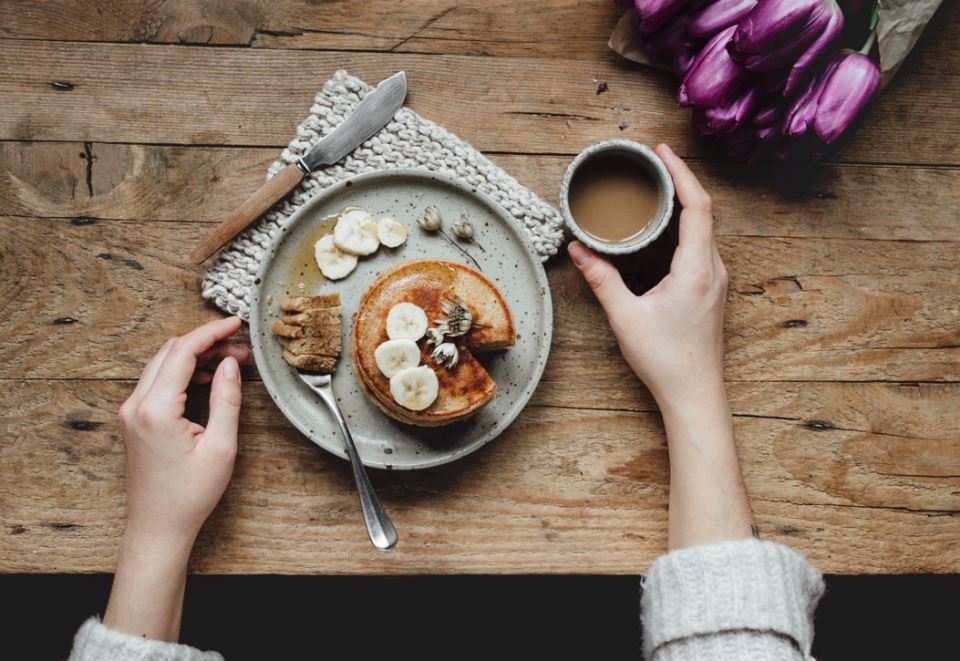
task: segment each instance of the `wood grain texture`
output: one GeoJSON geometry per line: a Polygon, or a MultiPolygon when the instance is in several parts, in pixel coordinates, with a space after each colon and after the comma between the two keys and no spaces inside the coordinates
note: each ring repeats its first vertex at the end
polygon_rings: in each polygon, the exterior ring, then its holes
{"type": "MultiPolygon", "coordinates": [[[[341,66],[373,84],[402,68],[407,72],[410,89],[407,105],[427,118],[441,121],[447,128],[486,151],[574,154],[590,143],[620,135],[648,143],[669,142],[681,156],[709,154],[716,149],[693,137],[687,111],[674,107],[675,81],[665,73],[628,66],[615,59],[533,61],[522,58],[323,52],[7,40],[0,40],[0,88],[8,101],[0,118],[0,140],[66,140],[170,144],[285,145],[308,109],[314,93],[330,73],[341,66]],[[611,91],[596,95],[596,79],[607,81],[611,91]],[[57,81],[71,84],[69,92],[52,86],[57,81]],[[616,129],[624,120],[630,125],[625,131],[616,129]]],[[[899,77],[873,105],[853,139],[837,155],[837,160],[888,163],[954,164],[960,163],[960,106],[952,102],[960,93],[960,57],[951,62],[935,61],[899,77]],[[924,103],[906,102],[923,93],[924,103]]]]}
{"type": "MultiPolygon", "coordinates": [[[[0,215],[109,219],[173,220],[188,222],[218,221],[261,185],[267,168],[280,152],[273,148],[133,145],[100,143],[0,142],[0,215]]],[[[955,210],[960,206],[960,169],[949,167],[829,165],[778,168],[754,167],[709,161],[690,164],[715,201],[718,235],[960,241],[960,227],[955,210]]],[[[569,160],[566,156],[511,154],[492,154],[491,158],[550,203],[557,205],[560,182],[569,160]]]]}
{"type": "MultiPolygon", "coordinates": [[[[676,108],[674,77],[624,62],[605,47],[616,13],[609,0],[484,1],[124,0],[113,2],[0,2],[0,425],[0,572],[111,572],[124,508],[123,451],[114,418],[144,363],[164,339],[221,314],[199,298],[198,275],[185,256],[210,227],[262,184],[265,170],[306,113],[316,88],[339,66],[373,83],[401,68],[408,71],[411,107],[475,144],[553,204],[569,157],[589,143],[616,136],[670,144],[687,158],[716,201],[720,250],[731,271],[726,340],[730,400],[748,489],[762,535],[798,547],[825,573],[959,572],[960,525],[960,226],[955,209],[960,205],[960,3],[945,3],[909,60],[832,163],[802,167],[746,167],[730,163],[690,132],[687,112],[676,108]]],[[[200,537],[192,570],[203,573],[640,573],[665,547],[668,465],[656,403],[623,363],[600,309],[575,270],[563,256],[548,265],[556,324],[550,362],[531,404],[506,434],[463,462],[414,474],[375,472],[373,481],[402,534],[398,551],[377,554],[365,538],[348,465],[307,443],[274,408],[253,367],[245,368],[240,455],[235,479],[200,537]]],[[[622,267],[636,287],[648,286],[669,259],[670,236],[622,267]]]]}
{"type": "MultiPolygon", "coordinates": [[[[775,239],[751,237],[720,237],[719,247],[732,275],[726,326],[727,378],[735,381],[829,380],[848,381],[871,380],[960,381],[960,310],[955,306],[960,270],[960,252],[956,243],[875,241],[846,239],[775,239]]],[[[8,342],[0,348],[0,377],[67,378],[133,378],[163,339],[218,314],[199,298],[199,269],[187,265],[186,255],[210,226],[198,223],[105,221],[77,225],[70,219],[0,218],[0,251],[4,254],[0,303],[8,342]]],[[[575,268],[563,257],[548,267],[555,310],[555,340],[543,385],[567,394],[570,405],[604,406],[631,378],[598,304],[575,268]],[[595,375],[581,396],[567,386],[589,368],[595,375]]]]}
{"type": "Polygon", "coordinates": [[[255,221],[275,204],[279,202],[302,181],[304,174],[298,164],[291,164],[282,168],[270,179],[261,184],[257,189],[213,228],[209,233],[190,253],[190,259],[195,264],[201,264],[213,255],[255,221]]]}
{"type": "MultiPolygon", "coordinates": [[[[649,413],[529,407],[502,437],[462,462],[441,469],[407,473],[374,472],[374,484],[402,534],[396,552],[378,553],[366,540],[346,463],[314,448],[278,416],[259,382],[244,385],[244,407],[236,472],[225,497],[202,533],[191,568],[196,572],[361,573],[640,573],[665,547],[667,459],[658,416],[649,413]]],[[[800,548],[825,572],[948,572],[960,570],[956,539],[960,529],[960,468],[955,435],[922,416],[895,438],[879,431],[819,430],[772,417],[738,419],[736,426],[746,479],[762,535],[800,548]]],[[[133,386],[127,381],[0,381],[0,391],[8,405],[0,414],[4,435],[0,460],[0,571],[111,571],[123,513],[123,449],[114,421],[115,411],[133,386]]],[[[757,386],[771,409],[792,408],[791,397],[831,399],[860,391],[842,386],[802,385],[783,399],[778,384],[757,386]]],[[[911,396],[942,406],[956,399],[958,385],[918,388],[911,396]]],[[[734,387],[735,408],[742,396],[734,387]]]]}
{"type": "Polygon", "coordinates": [[[189,2],[130,0],[114,1],[106,12],[99,2],[55,0],[39,3],[28,0],[11,0],[0,5],[0,35],[7,38],[248,46],[259,48],[357,50],[567,58],[607,53],[606,40],[618,13],[613,3],[606,0],[491,1],[419,0],[382,0],[375,3],[359,0],[308,2],[301,0],[254,0],[226,3],[221,0],[196,0],[189,2]]]}

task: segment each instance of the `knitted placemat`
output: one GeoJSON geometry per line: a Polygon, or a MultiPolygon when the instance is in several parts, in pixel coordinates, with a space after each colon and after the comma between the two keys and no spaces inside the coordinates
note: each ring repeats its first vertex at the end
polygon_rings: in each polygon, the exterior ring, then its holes
{"type": "MultiPolygon", "coordinates": [[[[360,173],[383,169],[413,168],[446,174],[465,181],[497,202],[525,229],[541,259],[545,260],[556,253],[563,239],[562,219],[558,211],[489,160],[473,147],[450,132],[404,107],[384,128],[337,164],[313,172],[283,201],[274,206],[260,221],[243,232],[226,247],[202,279],[202,296],[224,310],[249,320],[249,291],[262,258],[272,238],[299,207],[329,186],[360,173]]],[[[295,137],[268,170],[267,178],[302,157],[313,144],[336,127],[351,113],[371,87],[343,70],[338,70],[317,94],[309,116],[299,125],[295,137]]]]}

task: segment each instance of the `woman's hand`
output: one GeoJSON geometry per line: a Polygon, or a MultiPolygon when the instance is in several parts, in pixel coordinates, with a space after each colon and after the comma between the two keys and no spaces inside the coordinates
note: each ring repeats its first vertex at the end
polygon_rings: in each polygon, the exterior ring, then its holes
{"type": "Polygon", "coordinates": [[[192,541],[222,495],[232,473],[236,452],[241,393],[239,361],[247,359],[248,351],[244,346],[222,343],[240,328],[240,318],[234,317],[210,322],[181,337],[169,339],[147,365],[134,391],[120,409],[119,418],[127,455],[127,533],[158,539],[192,541]],[[209,372],[203,368],[218,361],[218,366],[212,376],[208,425],[204,427],[184,417],[188,386],[191,381],[209,381],[209,372]]]}
{"type": "Polygon", "coordinates": [[[669,547],[674,548],[750,536],[752,519],[740,472],[723,375],[722,328],[728,278],[713,239],[712,201],[687,166],[664,144],[655,150],[671,173],[683,209],[680,215],[679,241],[668,275],[655,287],[638,298],[627,288],[615,267],[577,242],[570,244],[569,253],[586,278],[606,312],[625,359],[652,392],[662,412],[668,440],[670,459],[669,547]]]}
{"type": "Polygon", "coordinates": [[[670,171],[683,209],[680,215],[679,244],[674,255],[669,274],[653,289],[638,297],[629,290],[615,267],[578,242],[569,245],[570,256],[583,273],[605,311],[626,361],[648,387],[662,408],[675,408],[723,387],[722,327],[727,286],[727,274],[713,239],[712,201],[689,169],[665,144],[655,149],[670,171]]]}
{"type": "Polygon", "coordinates": [[[174,641],[178,638],[187,563],[197,533],[223,494],[232,473],[236,454],[241,392],[239,364],[247,359],[249,352],[245,347],[223,342],[240,328],[240,319],[235,317],[210,322],[183,336],[169,340],[147,364],[133,392],[120,409],[119,418],[127,457],[127,521],[110,599],[104,618],[105,626],[147,638],[174,641]],[[206,428],[184,417],[189,382],[211,383],[209,419],[206,428]]]}

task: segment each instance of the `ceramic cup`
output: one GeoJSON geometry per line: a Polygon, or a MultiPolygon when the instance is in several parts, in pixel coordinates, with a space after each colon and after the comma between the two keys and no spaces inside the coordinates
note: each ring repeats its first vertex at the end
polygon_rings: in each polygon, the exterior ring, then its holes
{"type": "Polygon", "coordinates": [[[607,254],[618,255],[634,253],[653,242],[664,231],[670,220],[673,212],[674,198],[674,187],[672,179],[665,165],[653,150],[642,144],[624,139],[612,139],[586,148],[573,159],[566,171],[562,181],[560,194],[561,210],[566,224],[574,237],[595,251],[607,254]],[[647,170],[657,185],[659,201],[655,216],[643,232],[627,240],[618,242],[606,241],[594,237],[588,234],[578,226],[570,210],[569,201],[569,190],[574,177],[581,167],[597,156],[614,154],[634,159],[647,170]]]}

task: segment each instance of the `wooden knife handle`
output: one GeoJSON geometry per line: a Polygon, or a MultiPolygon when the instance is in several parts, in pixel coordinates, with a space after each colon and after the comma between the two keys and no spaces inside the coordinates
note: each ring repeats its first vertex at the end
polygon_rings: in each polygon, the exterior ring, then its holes
{"type": "Polygon", "coordinates": [[[297,164],[290,164],[278,172],[264,184],[239,207],[217,225],[191,253],[190,258],[194,264],[199,265],[215,253],[294,188],[302,179],[304,174],[297,164]]]}

